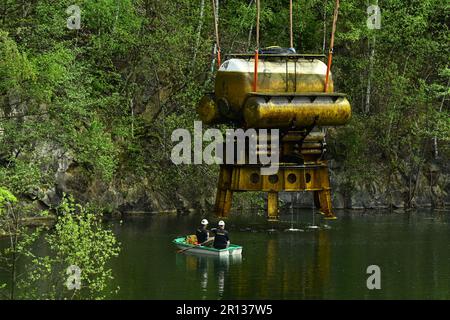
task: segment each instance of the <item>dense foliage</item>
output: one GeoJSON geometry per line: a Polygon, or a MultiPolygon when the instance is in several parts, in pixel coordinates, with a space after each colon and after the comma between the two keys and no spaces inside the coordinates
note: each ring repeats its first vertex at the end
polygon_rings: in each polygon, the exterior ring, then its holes
{"type": "Polygon", "coordinates": [[[85,207],[75,203],[72,197],[65,198],[58,210],[58,218],[54,228],[45,237],[45,241],[50,251],[49,255],[31,256],[31,263],[27,266],[26,275],[20,283],[23,293],[21,297],[37,299],[101,299],[119,288],[110,288],[110,281],[113,277],[112,271],[108,266],[109,261],[119,255],[119,246],[113,232],[102,225],[101,217],[90,207],[85,207]],[[79,279],[71,278],[75,273],[70,267],[79,269],[79,279]],[[74,286],[78,283],[78,287],[74,286]]]}
{"type": "MultiPolygon", "coordinates": [[[[34,227],[26,221],[27,210],[23,207],[16,206],[18,200],[8,191],[0,187],[0,231],[6,232],[8,240],[0,249],[0,299],[101,299],[119,290],[111,287],[112,271],[108,265],[113,258],[118,256],[120,249],[115,236],[111,230],[103,225],[102,215],[90,206],[84,206],[75,203],[73,197],[65,197],[58,209],[57,219],[53,227],[49,229],[44,226],[34,227]]],[[[45,216],[48,212],[42,211],[40,216],[45,216]]]]}
{"type": "MultiPolygon", "coordinates": [[[[68,156],[88,179],[96,179],[108,185],[127,187],[146,179],[148,191],[163,193],[167,202],[175,201],[171,195],[175,192],[194,198],[203,193],[210,195],[217,168],[206,166],[174,166],[170,160],[170,134],[174,128],[192,128],[195,117],[194,107],[204,91],[211,89],[214,35],[211,2],[202,0],[159,1],[155,0],[81,0],[75,2],[81,9],[81,30],[71,30],[66,27],[67,9],[74,1],[30,0],[3,0],[0,5],[0,183],[22,198],[34,189],[52,187],[58,169],[53,160],[68,156]]],[[[343,165],[348,185],[376,176],[389,182],[392,175],[399,173],[406,184],[413,186],[424,163],[449,159],[450,121],[447,100],[449,72],[448,67],[449,38],[448,25],[448,2],[443,0],[379,1],[382,13],[381,30],[369,30],[366,25],[368,2],[359,0],[342,1],[338,23],[333,73],[339,91],[348,93],[354,110],[353,120],[348,126],[329,131],[331,156],[343,165]]],[[[328,42],[334,2],[319,0],[294,0],[295,45],[300,52],[323,52],[324,17],[326,38],[328,42]]],[[[254,0],[222,0],[219,8],[221,44],[223,52],[252,50],[254,46],[254,0]]],[[[261,28],[261,44],[288,46],[288,0],[280,1],[262,1],[261,28]]]]}

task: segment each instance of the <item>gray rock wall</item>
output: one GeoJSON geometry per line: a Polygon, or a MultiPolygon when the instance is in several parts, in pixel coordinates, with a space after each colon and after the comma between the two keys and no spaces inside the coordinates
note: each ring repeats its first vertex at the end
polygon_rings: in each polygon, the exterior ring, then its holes
{"type": "MultiPolygon", "coordinates": [[[[169,211],[186,212],[190,209],[210,210],[214,202],[216,181],[211,181],[211,188],[203,190],[198,186],[193,186],[184,190],[159,190],[146,176],[123,178],[119,181],[116,180],[108,184],[92,178],[66,154],[55,152],[55,185],[51,188],[39,190],[33,197],[46,207],[53,207],[57,206],[62,197],[63,193],[72,194],[78,201],[95,203],[110,212],[152,212],[169,211]]],[[[334,209],[377,209],[415,207],[427,207],[442,208],[450,206],[450,173],[435,165],[425,165],[419,176],[419,180],[412,184],[416,189],[411,200],[409,182],[405,182],[399,174],[392,175],[389,183],[385,177],[357,183],[350,188],[345,182],[346,174],[337,164],[330,161],[330,177],[332,189],[332,199],[334,209]]],[[[285,193],[280,194],[281,205],[289,205],[292,201],[297,206],[312,207],[312,194],[307,192],[297,194],[285,193]]]]}

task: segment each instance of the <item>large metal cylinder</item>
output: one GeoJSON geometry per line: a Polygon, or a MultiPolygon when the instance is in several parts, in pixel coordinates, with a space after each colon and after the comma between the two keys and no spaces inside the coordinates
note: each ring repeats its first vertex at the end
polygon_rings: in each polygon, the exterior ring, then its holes
{"type": "MultiPolygon", "coordinates": [[[[267,93],[281,93],[324,92],[326,71],[327,67],[323,62],[317,59],[302,59],[291,60],[287,59],[277,60],[260,60],[258,63],[258,72],[257,91],[267,93]]],[[[254,59],[229,59],[222,64],[216,75],[215,88],[216,101],[225,100],[229,107],[231,112],[237,113],[241,112],[245,100],[248,94],[253,91],[254,71],[254,59]]],[[[328,88],[328,92],[333,92],[333,82],[331,76],[328,88]]]]}
{"type": "Polygon", "coordinates": [[[243,113],[246,126],[256,128],[296,128],[305,127],[313,125],[326,126],[332,126],[343,125],[347,123],[351,116],[351,109],[349,101],[343,95],[333,94],[326,95],[298,96],[274,96],[266,97],[257,95],[249,97],[246,101],[243,113]]]}
{"type": "Polygon", "coordinates": [[[200,101],[197,107],[197,112],[202,122],[206,124],[212,124],[220,122],[221,118],[221,116],[213,94],[206,94],[200,101]]]}
{"type": "Polygon", "coordinates": [[[333,84],[331,77],[327,93],[324,93],[326,71],[327,67],[323,62],[315,58],[306,58],[295,56],[267,57],[258,63],[258,71],[257,92],[253,92],[254,70],[254,61],[253,57],[232,58],[223,63],[217,73],[215,84],[215,92],[207,95],[200,101],[197,111],[202,121],[206,124],[214,124],[230,122],[247,127],[258,128],[287,128],[291,129],[305,127],[313,125],[328,126],[335,126],[347,124],[351,116],[351,109],[349,101],[341,94],[333,93],[333,84]]]}

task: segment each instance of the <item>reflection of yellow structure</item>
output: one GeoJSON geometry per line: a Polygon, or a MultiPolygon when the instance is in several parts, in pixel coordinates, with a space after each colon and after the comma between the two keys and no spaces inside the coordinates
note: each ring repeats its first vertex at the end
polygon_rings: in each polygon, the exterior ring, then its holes
{"type": "Polygon", "coordinates": [[[314,231],[314,245],[311,251],[312,255],[311,259],[305,259],[302,264],[297,270],[287,269],[283,270],[283,276],[284,280],[283,293],[286,295],[291,296],[300,290],[302,295],[303,296],[309,298],[323,298],[323,292],[329,281],[331,262],[331,255],[329,233],[325,230],[314,231]]]}
{"type": "Polygon", "coordinates": [[[328,282],[330,277],[331,259],[331,249],[330,245],[329,232],[325,230],[319,230],[316,235],[317,242],[316,243],[316,252],[314,264],[313,268],[314,270],[313,277],[314,275],[314,282],[318,284],[314,286],[318,288],[323,288],[328,282]]]}
{"type": "MultiPolygon", "coordinates": [[[[319,211],[327,218],[335,218],[331,206],[331,199],[327,161],[322,158],[325,150],[324,134],[312,130],[318,126],[334,126],[347,124],[351,116],[351,106],[343,94],[333,92],[334,86],[331,80],[325,93],[325,81],[327,66],[320,60],[321,56],[293,54],[259,54],[257,85],[253,84],[255,61],[253,55],[234,55],[222,64],[216,75],[215,92],[207,95],[201,100],[197,109],[202,121],[208,124],[231,123],[241,128],[268,129],[275,128],[280,130],[277,141],[280,150],[270,150],[271,141],[265,140],[261,133],[257,133],[256,155],[270,155],[277,151],[280,160],[278,173],[268,176],[261,175],[262,163],[252,164],[246,159],[244,164],[221,165],[215,207],[216,214],[225,218],[231,209],[233,192],[252,191],[261,191],[268,192],[268,201],[267,208],[269,220],[278,220],[278,191],[312,191],[319,211]]],[[[250,147],[247,143],[246,150],[247,155],[250,147]]]]}
{"type": "Polygon", "coordinates": [[[240,270],[236,275],[238,285],[233,288],[233,297],[255,297],[256,292],[258,299],[280,299],[323,298],[330,281],[331,263],[331,243],[328,230],[319,230],[306,233],[286,233],[273,235],[267,239],[266,251],[259,254],[259,258],[266,261],[261,264],[250,269],[240,270]],[[299,247],[301,240],[307,240],[307,242],[299,247]],[[256,271],[259,275],[255,278],[252,273],[256,271]],[[283,254],[287,251],[293,254],[283,254]]]}
{"type": "MultiPolygon", "coordinates": [[[[253,251],[247,250],[247,257],[244,264],[240,255],[223,258],[208,257],[185,253],[177,255],[177,266],[182,269],[188,271],[189,276],[198,280],[198,287],[204,297],[210,299],[216,296],[237,299],[297,299],[326,298],[325,294],[330,287],[332,260],[331,242],[329,230],[320,229],[307,232],[284,232],[269,234],[266,239],[262,233],[258,235],[258,244],[253,251]]],[[[250,240],[246,249],[250,249],[252,240],[250,240]]]]}
{"type": "Polygon", "coordinates": [[[260,290],[262,297],[269,297],[273,289],[273,283],[270,283],[273,277],[277,275],[277,241],[272,238],[267,240],[266,266],[265,270],[266,274],[264,278],[261,282],[261,286],[260,290]]]}

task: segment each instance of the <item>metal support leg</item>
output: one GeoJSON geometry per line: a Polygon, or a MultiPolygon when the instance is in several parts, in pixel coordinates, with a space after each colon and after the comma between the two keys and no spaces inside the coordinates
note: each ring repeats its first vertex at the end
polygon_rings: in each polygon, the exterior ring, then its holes
{"type": "Polygon", "coordinates": [[[314,192],[314,197],[318,205],[319,211],[324,217],[324,219],[337,219],[332,210],[331,193],[330,183],[329,180],[328,167],[324,167],[320,172],[319,176],[320,178],[320,183],[322,190],[320,191],[314,192]]]}
{"type": "Polygon", "coordinates": [[[278,213],[278,193],[276,192],[269,192],[268,195],[268,203],[267,207],[268,215],[268,220],[271,221],[278,221],[279,216],[278,213]]]}
{"type": "Polygon", "coordinates": [[[232,171],[229,167],[221,166],[220,171],[217,191],[215,205],[215,214],[220,217],[227,217],[232,205],[232,196],[233,192],[230,190],[231,182],[231,175],[232,171]]]}
{"type": "Polygon", "coordinates": [[[318,196],[320,205],[319,210],[321,214],[323,214],[325,219],[336,219],[336,217],[332,211],[331,194],[329,188],[328,190],[318,191],[318,196]]]}

